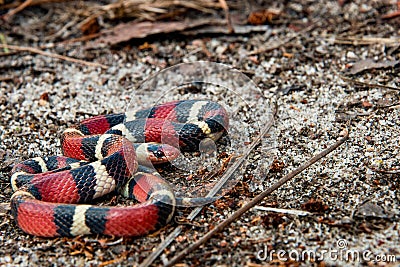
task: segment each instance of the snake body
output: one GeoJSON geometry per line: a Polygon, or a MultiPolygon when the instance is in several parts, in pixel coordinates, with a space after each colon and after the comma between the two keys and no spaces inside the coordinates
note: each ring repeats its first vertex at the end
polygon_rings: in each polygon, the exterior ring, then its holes
{"type": "Polygon", "coordinates": [[[69,128],[62,133],[61,141],[63,156],[53,156],[29,159],[14,166],[12,171],[11,182],[15,191],[11,198],[11,209],[17,225],[25,232],[33,235],[47,237],[98,234],[117,236],[137,236],[146,234],[168,223],[174,215],[177,200],[169,184],[150,169],[143,166],[171,161],[178,156],[180,150],[192,151],[198,150],[199,144],[204,138],[218,139],[228,128],[228,116],[226,110],[218,103],[205,100],[185,100],[165,103],[145,110],[118,114],[100,115],[84,120],[74,128],[69,128]],[[113,192],[116,192],[141,203],[131,206],[102,206],[90,204],[93,200],[113,192]]]}

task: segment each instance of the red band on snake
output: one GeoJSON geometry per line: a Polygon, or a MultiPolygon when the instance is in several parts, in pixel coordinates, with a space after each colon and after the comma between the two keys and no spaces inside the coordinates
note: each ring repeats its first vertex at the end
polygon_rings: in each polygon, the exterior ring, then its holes
{"type": "Polygon", "coordinates": [[[88,234],[100,234],[116,236],[137,236],[146,234],[168,223],[173,217],[176,205],[176,199],[173,191],[167,182],[147,168],[138,166],[171,161],[179,155],[179,150],[198,150],[199,143],[205,138],[218,139],[228,128],[228,115],[224,108],[216,102],[197,100],[187,100],[170,102],[132,113],[102,115],[84,120],[75,128],[70,128],[64,131],[61,141],[64,156],[52,156],[27,160],[13,167],[11,183],[15,192],[11,199],[12,214],[20,228],[25,232],[33,235],[46,237],[83,235],[88,234]],[[141,203],[128,207],[111,207],[86,204],[100,197],[113,192],[118,192],[141,203]]]}

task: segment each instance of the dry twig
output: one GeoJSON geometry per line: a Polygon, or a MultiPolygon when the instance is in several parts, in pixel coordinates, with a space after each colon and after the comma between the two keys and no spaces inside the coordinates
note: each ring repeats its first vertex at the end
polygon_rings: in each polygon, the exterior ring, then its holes
{"type": "Polygon", "coordinates": [[[14,15],[20,12],[26,8],[30,6],[35,6],[43,4],[50,3],[65,2],[65,0],[27,0],[21,4],[19,1],[11,1],[11,3],[7,4],[0,5],[0,10],[4,10],[11,9],[5,15],[1,16],[0,17],[6,21],[11,19],[14,15]]]}
{"type": "Polygon", "coordinates": [[[227,20],[227,24],[229,32],[229,33],[233,33],[234,32],[234,28],[233,28],[230,14],[229,10],[229,6],[227,4],[225,0],[219,0],[221,7],[224,10],[226,19],[227,20]]]}
{"type": "Polygon", "coordinates": [[[365,164],[366,167],[371,170],[378,173],[387,174],[400,174],[400,169],[398,170],[392,170],[378,169],[374,167],[369,164],[365,164]]]}
{"type": "Polygon", "coordinates": [[[279,180],[279,181],[258,195],[245,205],[240,208],[229,217],[216,226],[210,231],[196,242],[182,251],[163,266],[168,267],[173,266],[186,256],[188,254],[198,248],[210,239],[214,235],[219,232],[231,223],[236,220],[246,212],[263,200],[266,197],[297,175],[319,160],[321,159],[333,151],[342,144],[348,139],[349,135],[347,129],[343,138],[342,138],[334,144],[312,158],[304,164],[279,180]]]}
{"type": "Polygon", "coordinates": [[[365,87],[374,88],[380,88],[384,89],[395,90],[400,91],[400,88],[389,86],[376,84],[372,84],[364,82],[363,82],[353,79],[340,75],[339,76],[343,81],[352,83],[356,85],[367,86],[365,87]]]}
{"type": "Polygon", "coordinates": [[[269,207],[259,206],[255,206],[254,209],[263,211],[268,212],[273,212],[287,214],[302,216],[311,215],[312,213],[308,211],[291,209],[285,209],[269,207]]]}
{"type": "Polygon", "coordinates": [[[8,13],[3,16],[3,19],[7,21],[13,17],[13,16],[27,7],[32,4],[32,0],[27,0],[14,9],[10,10],[8,13]]]}
{"type": "Polygon", "coordinates": [[[109,68],[107,66],[99,63],[91,62],[86,61],[57,54],[44,51],[37,48],[31,47],[25,47],[21,46],[9,45],[0,44],[0,48],[7,48],[13,50],[28,52],[45,56],[59,59],[71,62],[88,66],[93,67],[99,67],[105,69],[109,68]]]}
{"type": "Polygon", "coordinates": [[[398,38],[392,38],[372,37],[352,37],[348,36],[350,37],[336,37],[334,41],[335,44],[341,44],[352,45],[356,46],[361,45],[382,44],[390,46],[391,45],[398,45],[400,41],[400,39],[398,38]]]}
{"type": "Polygon", "coordinates": [[[397,1],[397,10],[393,12],[390,12],[386,14],[381,17],[383,19],[389,19],[394,18],[400,16],[400,1],[397,1]]]}

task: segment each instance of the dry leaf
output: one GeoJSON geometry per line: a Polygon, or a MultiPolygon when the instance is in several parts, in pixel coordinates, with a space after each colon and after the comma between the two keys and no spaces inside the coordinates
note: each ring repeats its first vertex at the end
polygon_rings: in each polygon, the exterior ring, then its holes
{"type": "Polygon", "coordinates": [[[357,62],[353,64],[352,68],[348,72],[353,75],[361,72],[366,70],[375,69],[385,68],[394,67],[398,64],[400,63],[400,60],[387,60],[379,62],[376,62],[371,59],[366,59],[357,62]]]}
{"type": "Polygon", "coordinates": [[[95,43],[105,43],[113,45],[133,39],[142,38],[152,35],[163,33],[179,32],[188,29],[205,25],[211,25],[223,23],[226,21],[219,20],[201,19],[196,20],[189,20],[170,22],[152,22],[148,21],[144,22],[136,22],[122,23],[118,25],[106,33],[95,41],[95,43]]]}
{"type": "MultiPolygon", "coordinates": [[[[226,20],[222,19],[196,19],[192,20],[189,20],[173,22],[135,22],[123,23],[118,25],[112,29],[105,32],[96,40],[87,46],[87,48],[96,47],[98,44],[103,43],[114,45],[134,39],[140,39],[157,34],[167,34],[172,32],[176,32],[183,35],[194,36],[202,34],[214,34],[218,33],[223,34],[230,34],[229,28],[226,24],[226,20]]],[[[246,25],[233,25],[234,33],[239,34],[243,34],[253,32],[264,32],[270,30],[269,26],[263,25],[258,26],[246,25]]]]}

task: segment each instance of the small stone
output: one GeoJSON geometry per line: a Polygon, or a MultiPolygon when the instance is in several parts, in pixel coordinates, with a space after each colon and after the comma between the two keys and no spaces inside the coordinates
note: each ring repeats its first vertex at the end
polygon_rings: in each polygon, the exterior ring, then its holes
{"type": "Polygon", "coordinates": [[[352,51],[348,51],[346,55],[347,59],[352,59],[350,60],[358,59],[358,56],[352,51]]]}
{"type": "Polygon", "coordinates": [[[366,202],[358,207],[355,212],[354,216],[356,217],[363,218],[387,218],[387,216],[383,208],[376,204],[371,202],[366,202]]]}

